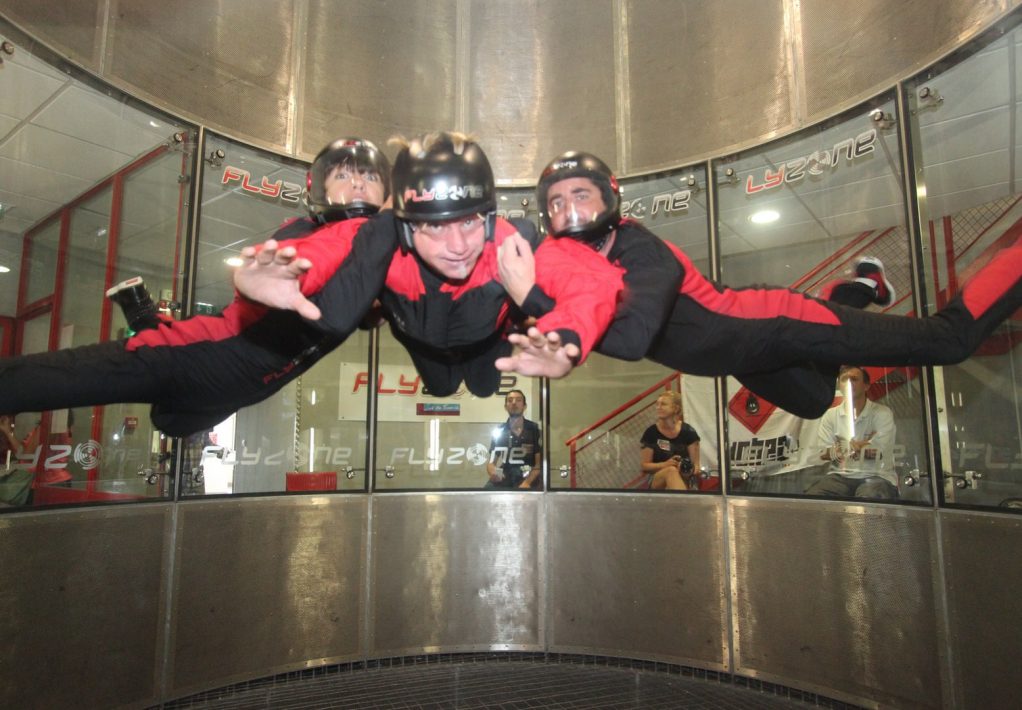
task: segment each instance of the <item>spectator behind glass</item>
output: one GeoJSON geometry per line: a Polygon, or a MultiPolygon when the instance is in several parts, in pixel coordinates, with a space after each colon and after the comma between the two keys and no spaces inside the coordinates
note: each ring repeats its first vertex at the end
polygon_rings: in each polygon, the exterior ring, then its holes
{"type": "Polygon", "coordinates": [[[647,428],[640,439],[642,472],[650,476],[649,488],[657,490],[688,490],[695,472],[699,470],[699,436],[694,428],[684,422],[681,393],[669,392],[658,397],[656,405],[656,423],[647,428]]]}
{"type": "Polygon", "coordinates": [[[508,416],[507,421],[495,429],[491,440],[489,460],[487,464],[489,479],[485,485],[485,489],[541,488],[539,458],[542,452],[539,427],[535,422],[525,419],[524,414],[527,405],[525,393],[517,389],[507,392],[504,406],[508,416]]]}
{"type": "Polygon", "coordinates": [[[20,448],[20,443],[15,436],[14,431],[16,415],[6,414],[0,416],[0,469],[6,470],[9,469],[16,458],[20,448]]]}
{"type": "Polygon", "coordinates": [[[839,388],[846,399],[839,405],[828,410],[820,421],[817,438],[821,460],[830,461],[830,467],[826,476],[809,486],[805,493],[811,495],[882,499],[894,499],[898,497],[897,480],[892,459],[892,453],[896,429],[892,411],[884,405],[868,400],[866,393],[871,379],[864,368],[856,366],[842,366],[839,376],[839,388]],[[847,402],[849,387],[851,394],[851,408],[847,402]]]}

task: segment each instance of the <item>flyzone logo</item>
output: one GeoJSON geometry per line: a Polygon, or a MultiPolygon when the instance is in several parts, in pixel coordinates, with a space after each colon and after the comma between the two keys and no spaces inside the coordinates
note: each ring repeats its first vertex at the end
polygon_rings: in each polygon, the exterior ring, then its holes
{"type": "Polygon", "coordinates": [[[242,190],[249,193],[298,204],[302,194],[302,186],[281,180],[271,181],[265,176],[261,177],[257,183],[249,172],[232,166],[225,166],[221,181],[223,185],[238,182],[242,190]]]}
{"type": "Polygon", "coordinates": [[[484,197],[484,189],[482,185],[473,184],[469,185],[443,185],[430,190],[419,191],[412,189],[405,190],[404,197],[406,202],[428,202],[440,200],[478,199],[484,197]]]}
{"type": "Polygon", "coordinates": [[[767,168],[762,175],[761,181],[757,181],[757,175],[748,175],[744,191],[750,195],[771,190],[785,183],[792,184],[801,181],[806,174],[818,176],[837,167],[843,157],[848,162],[874,152],[877,135],[876,129],[871,129],[853,138],[845,139],[834,145],[833,149],[818,150],[809,155],[797,158],[783,163],[776,169],[767,168]]]}

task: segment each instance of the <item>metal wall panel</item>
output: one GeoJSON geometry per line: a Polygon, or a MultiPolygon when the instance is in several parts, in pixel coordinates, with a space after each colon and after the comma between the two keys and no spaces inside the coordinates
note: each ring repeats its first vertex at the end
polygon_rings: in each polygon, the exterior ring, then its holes
{"type": "Polygon", "coordinates": [[[173,583],[171,647],[167,676],[168,697],[175,697],[245,679],[355,658],[365,652],[362,633],[368,500],[366,496],[302,496],[188,502],[180,504],[176,544],[176,573],[173,583]]]}
{"type": "Polygon", "coordinates": [[[837,6],[830,0],[801,0],[801,35],[806,107],[809,121],[822,119],[875,94],[917,71],[975,35],[999,15],[1016,4],[1017,0],[906,0],[891,3],[887,0],[870,0],[837,6]]]}
{"type": "Polygon", "coordinates": [[[1022,567],[1019,562],[1022,545],[1022,519],[1002,515],[941,511],[941,534],[943,545],[948,603],[950,655],[956,708],[975,709],[1017,707],[1022,690],[1022,674],[1019,661],[1022,656],[1022,637],[1017,626],[1022,615],[1022,567]]]}
{"type": "Polygon", "coordinates": [[[502,0],[498,2],[469,3],[466,91],[467,112],[466,129],[479,136],[497,176],[506,182],[534,183],[543,167],[556,156],[569,149],[594,151],[612,165],[618,163],[616,128],[614,6],[613,0],[562,0],[558,2],[502,0]]]}
{"type": "Polygon", "coordinates": [[[104,18],[102,12],[106,4],[100,0],[82,0],[78,2],[27,0],[1,0],[0,12],[27,33],[43,41],[59,52],[66,55],[86,68],[96,71],[100,68],[104,18]]]}
{"type": "Polygon", "coordinates": [[[626,172],[632,173],[676,165],[679,157],[689,161],[727,152],[731,147],[794,129],[792,66],[783,0],[731,0],[727,2],[679,3],[668,0],[630,0],[626,3],[628,72],[623,81],[627,105],[630,154],[626,172]]]}
{"type": "Polygon", "coordinates": [[[166,552],[172,507],[169,503],[10,515],[0,518],[0,607],[0,708],[32,708],[113,707],[128,704],[147,707],[158,700],[163,642],[166,552]]]}
{"type": "Polygon", "coordinates": [[[373,497],[370,625],[372,637],[370,656],[388,656],[420,653],[491,650],[542,650],[541,607],[543,580],[539,549],[542,494],[498,492],[459,494],[382,494],[373,497]]]}
{"type": "Polygon", "coordinates": [[[398,0],[295,0],[257,3],[241,0],[180,4],[153,0],[70,3],[59,0],[0,0],[0,13],[115,84],[167,110],[237,138],[296,157],[309,158],[331,138],[357,133],[381,143],[393,133],[413,134],[440,128],[459,128],[477,133],[490,155],[498,180],[506,184],[529,183],[554,155],[573,147],[598,153],[623,176],[727,154],[833,114],[885,88],[968,39],[1022,0],[907,0],[898,4],[873,0],[837,8],[825,0],[703,0],[680,3],[669,0],[462,1],[398,0]]]}
{"type": "Polygon", "coordinates": [[[111,16],[107,44],[106,75],[112,80],[135,87],[141,96],[164,106],[169,103],[175,111],[228,134],[287,151],[292,85],[292,44],[295,40],[294,1],[252,3],[248,0],[220,0],[214,3],[190,2],[184,12],[180,4],[154,0],[113,3],[116,13],[111,16]]]}
{"type": "Polygon", "coordinates": [[[940,707],[942,698],[935,586],[939,581],[934,512],[892,506],[832,504],[819,501],[730,500],[733,614],[736,672],[859,701],[864,699],[895,707],[940,707]]]}
{"type": "Polygon", "coordinates": [[[456,0],[385,0],[369,2],[362,0],[314,0],[309,3],[308,30],[303,39],[301,150],[310,159],[328,142],[340,136],[355,135],[371,139],[390,156],[396,151],[385,146],[388,138],[397,132],[408,137],[432,130],[457,128],[454,111],[457,37],[456,0]]]}
{"type": "Polygon", "coordinates": [[[548,495],[549,559],[549,647],[551,651],[589,653],[659,660],[725,670],[728,656],[726,603],[722,525],[723,499],[715,496],[684,496],[616,495],[575,493],[548,495]]]}

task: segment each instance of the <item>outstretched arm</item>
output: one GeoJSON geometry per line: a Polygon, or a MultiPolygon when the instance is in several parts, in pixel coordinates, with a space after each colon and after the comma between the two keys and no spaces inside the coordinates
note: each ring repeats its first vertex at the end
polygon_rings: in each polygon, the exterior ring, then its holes
{"type": "Polygon", "coordinates": [[[313,266],[309,259],[299,257],[295,246],[280,247],[275,240],[269,239],[260,247],[245,247],[241,253],[243,264],[234,271],[234,285],[238,292],[247,298],[271,307],[286,310],[292,310],[311,320],[318,320],[321,316],[320,309],[304,297],[301,291],[301,276],[313,266]]]}
{"type": "Polygon", "coordinates": [[[506,372],[515,372],[527,376],[538,376],[556,379],[566,376],[574,367],[580,355],[580,348],[573,343],[563,344],[560,335],[556,332],[543,333],[537,327],[530,327],[527,335],[515,334],[508,335],[509,341],[519,349],[512,356],[498,358],[495,363],[498,370],[506,372]]]}

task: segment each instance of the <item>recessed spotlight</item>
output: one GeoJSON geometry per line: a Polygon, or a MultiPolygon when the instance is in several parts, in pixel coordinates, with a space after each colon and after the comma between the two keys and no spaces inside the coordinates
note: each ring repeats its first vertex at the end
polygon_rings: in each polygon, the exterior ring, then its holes
{"type": "Polygon", "coordinates": [[[160,124],[150,119],[149,124],[149,125],[154,128],[161,128],[160,124]]]}
{"type": "Polygon", "coordinates": [[[752,214],[749,219],[752,223],[759,224],[767,224],[778,220],[780,216],[779,212],[772,210],[762,210],[752,214]]]}
{"type": "Polygon", "coordinates": [[[2,265],[0,265],[0,273],[9,273],[11,269],[9,267],[2,265]]]}
{"type": "Polygon", "coordinates": [[[239,267],[244,263],[242,258],[237,256],[224,259],[224,263],[232,267],[239,267]]]}

